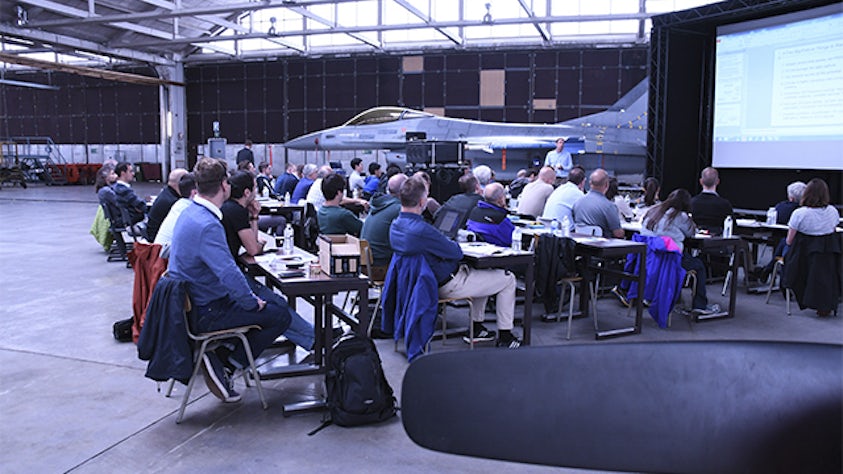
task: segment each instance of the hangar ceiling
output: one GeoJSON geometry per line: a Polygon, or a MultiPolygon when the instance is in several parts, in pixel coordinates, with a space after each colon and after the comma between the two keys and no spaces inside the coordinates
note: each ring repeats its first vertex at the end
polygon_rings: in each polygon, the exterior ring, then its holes
{"type": "Polygon", "coordinates": [[[62,63],[77,63],[92,66],[138,63],[166,67],[178,63],[241,60],[295,55],[307,57],[336,54],[420,52],[435,49],[463,49],[502,46],[547,48],[570,44],[618,45],[647,43],[651,16],[715,2],[698,0],[232,0],[17,0],[0,6],[0,40],[3,68],[33,67],[13,58],[24,57],[62,63]]]}

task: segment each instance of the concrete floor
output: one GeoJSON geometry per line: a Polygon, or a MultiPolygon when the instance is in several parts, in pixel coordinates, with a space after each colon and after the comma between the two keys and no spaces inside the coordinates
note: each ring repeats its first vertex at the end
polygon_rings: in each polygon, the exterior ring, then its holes
{"type": "MultiPolygon", "coordinates": [[[[183,387],[179,384],[175,398],[166,398],[144,374],[145,364],[138,359],[134,344],[116,342],[110,334],[113,321],[130,317],[133,273],[121,263],[107,263],[102,249],[88,233],[96,208],[96,197],[91,186],[47,187],[35,184],[26,189],[4,187],[0,192],[0,364],[4,368],[0,393],[0,461],[3,472],[317,472],[486,472],[496,469],[543,473],[551,468],[441,454],[420,448],[408,439],[398,417],[382,425],[351,428],[330,427],[311,437],[306,434],[321,423],[321,413],[309,413],[283,418],[281,404],[322,390],[321,376],[265,382],[270,409],[262,411],[255,390],[238,386],[245,400],[237,404],[221,404],[199,383],[182,425],[174,422],[183,387]]],[[[748,295],[739,288],[736,319],[693,324],[675,317],[672,329],[661,330],[646,316],[641,335],[595,343],[591,319],[575,319],[571,341],[565,340],[565,325],[534,320],[534,345],[611,344],[635,341],[698,340],[766,340],[843,342],[843,317],[818,319],[811,310],[795,311],[787,318],[780,293],[767,306],[762,295],[748,295]]],[[[400,402],[401,381],[407,364],[403,354],[393,352],[391,341],[377,341],[386,374],[400,402]]],[[[626,312],[613,299],[602,298],[598,304],[602,324],[626,325],[626,312]]],[[[138,194],[157,194],[160,184],[137,183],[138,194]]],[[[445,349],[435,342],[433,350],[465,350],[466,345],[453,339],[445,349]]],[[[726,304],[715,284],[709,286],[712,301],[726,304]]]]}

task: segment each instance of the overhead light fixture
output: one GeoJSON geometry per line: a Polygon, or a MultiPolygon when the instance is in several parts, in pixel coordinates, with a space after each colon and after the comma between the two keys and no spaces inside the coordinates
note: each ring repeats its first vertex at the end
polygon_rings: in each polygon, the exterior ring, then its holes
{"type": "Polygon", "coordinates": [[[0,84],[22,87],[26,87],[38,89],[49,90],[59,90],[60,88],[56,86],[49,85],[37,83],[4,79],[0,79],[0,84]]]}
{"type": "Polygon", "coordinates": [[[277,34],[275,25],[277,21],[275,17],[270,17],[269,22],[270,20],[271,25],[267,33],[269,35],[273,35],[273,36],[277,34]]]}
{"type": "Polygon", "coordinates": [[[487,9],[485,16],[484,14],[482,22],[485,24],[490,24],[493,22],[491,13],[490,11],[491,3],[486,3],[485,5],[486,11],[487,9]]]}
{"type": "Polygon", "coordinates": [[[16,26],[25,26],[28,22],[28,14],[26,10],[22,5],[16,5],[16,26]]]}

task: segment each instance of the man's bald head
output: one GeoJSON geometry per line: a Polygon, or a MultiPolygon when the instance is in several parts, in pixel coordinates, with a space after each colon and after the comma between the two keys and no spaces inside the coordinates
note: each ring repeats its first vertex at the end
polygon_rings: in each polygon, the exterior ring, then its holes
{"type": "Polygon", "coordinates": [[[541,169],[539,173],[539,179],[551,185],[555,180],[556,176],[556,172],[552,167],[546,166],[541,169]]]}
{"type": "Polygon", "coordinates": [[[333,168],[329,165],[324,165],[319,168],[318,175],[319,178],[324,178],[329,175],[333,173],[333,168]]]}
{"type": "Polygon", "coordinates": [[[408,178],[406,174],[403,173],[399,173],[389,178],[387,186],[389,194],[395,196],[399,196],[400,190],[402,185],[408,178]]]}
{"type": "Polygon", "coordinates": [[[715,168],[711,167],[707,167],[701,171],[701,175],[700,182],[704,189],[709,190],[715,189],[719,182],[719,173],[715,168]]]}
{"type": "Polygon", "coordinates": [[[500,207],[505,207],[506,201],[506,196],[504,188],[500,183],[495,182],[487,185],[484,190],[484,199],[488,202],[496,205],[500,207]]]}
{"type": "Polygon", "coordinates": [[[601,168],[599,168],[591,173],[590,178],[590,188],[594,190],[605,194],[605,192],[608,188],[609,182],[609,177],[606,171],[601,168]]]}
{"type": "Polygon", "coordinates": [[[168,181],[167,182],[168,186],[177,191],[178,191],[179,187],[179,182],[182,176],[183,176],[189,172],[185,169],[181,168],[174,168],[170,173],[168,177],[168,181]]]}

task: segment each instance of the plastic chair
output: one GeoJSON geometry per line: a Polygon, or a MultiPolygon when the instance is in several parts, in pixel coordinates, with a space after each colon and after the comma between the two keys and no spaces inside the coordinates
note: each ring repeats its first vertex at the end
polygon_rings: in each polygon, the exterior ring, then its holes
{"type": "MultiPolygon", "coordinates": [[[[120,207],[117,203],[116,196],[111,188],[102,188],[98,194],[99,202],[105,216],[109,223],[109,231],[112,235],[114,240],[108,253],[107,262],[118,261],[128,261],[127,253],[132,250],[133,246],[131,242],[126,242],[123,234],[125,233],[132,237],[133,241],[137,241],[138,234],[130,229],[124,223],[129,221],[128,212],[120,207]]],[[[127,263],[127,267],[131,265],[127,263]]]]}
{"type": "MultiPolygon", "coordinates": [[[[242,326],[222,330],[200,333],[196,333],[192,327],[189,315],[191,308],[190,298],[186,296],[184,315],[187,334],[194,344],[194,368],[182,399],[177,418],[175,423],[181,423],[189,397],[200,371],[203,355],[217,349],[224,340],[239,339],[242,343],[249,361],[249,369],[243,371],[243,376],[246,386],[250,386],[247,374],[252,373],[264,411],[269,407],[264,396],[260,379],[248,340],[244,335],[251,330],[260,330],[261,326],[255,325],[242,326]]],[[[171,395],[175,381],[171,379],[166,394],[167,398],[171,395]]]]}

